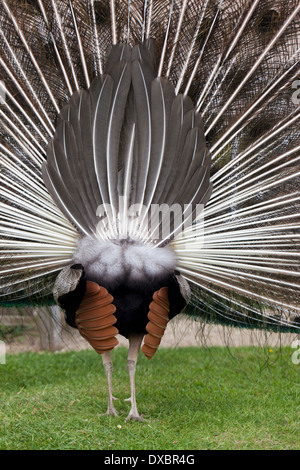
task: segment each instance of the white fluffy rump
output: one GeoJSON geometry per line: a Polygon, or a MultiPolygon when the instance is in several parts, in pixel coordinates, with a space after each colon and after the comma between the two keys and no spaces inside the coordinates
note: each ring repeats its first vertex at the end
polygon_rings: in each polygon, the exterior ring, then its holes
{"type": "Polygon", "coordinates": [[[170,247],[156,248],[142,244],[141,242],[130,240],[109,240],[105,241],[85,236],[80,239],[73,257],[74,263],[79,263],[83,265],[88,279],[97,282],[104,282],[113,285],[124,281],[134,283],[143,283],[163,278],[174,271],[176,264],[176,259],[175,254],[170,247]]]}

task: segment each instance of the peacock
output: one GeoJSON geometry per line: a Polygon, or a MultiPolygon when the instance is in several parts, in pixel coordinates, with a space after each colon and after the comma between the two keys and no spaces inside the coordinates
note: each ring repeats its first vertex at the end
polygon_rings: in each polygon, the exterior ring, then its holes
{"type": "Polygon", "coordinates": [[[112,390],[112,351],[118,343],[117,333],[129,339],[127,368],[130,376],[131,408],[127,419],[142,420],[136,405],[135,373],[139,350],[150,360],[156,353],[168,322],[182,311],[210,322],[277,330],[299,331],[300,181],[299,85],[300,63],[300,3],[295,0],[190,0],[1,0],[0,25],[0,70],[1,90],[0,123],[1,304],[5,306],[44,305],[58,304],[64,312],[67,324],[77,329],[102,358],[108,386],[108,414],[117,415],[112,390]]]}

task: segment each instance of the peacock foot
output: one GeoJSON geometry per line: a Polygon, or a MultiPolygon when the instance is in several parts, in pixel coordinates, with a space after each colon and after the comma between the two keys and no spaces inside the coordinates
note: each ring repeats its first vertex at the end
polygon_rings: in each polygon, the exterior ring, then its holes
{"type": "Polygon", "coordinates": [[[133,400],[131,396],[130,398],[123,400],[131,402],[131,409],[125,421],[126,422],[130,420],[135,421],[139,421],[143,422],[144,420],[143,415],[140,415],[138,412],[136,404],[135,399],[133,400]]]}
{"type": "Polygon", "coordinates": [[[128,422],[129,420],[136,421],[144,422],[144,420],[143,415],[135,414],[130,412],[126,419],[125,418],[125,422],[128,422]]]}
{"type": "Polygon", "coordinates": [[[114,416],[118,416],[118,414],[114,407],[110,408],[108,408],[106,412],[106,413],[100,415],[103,416],[107,416],[111,415],[114,416]]]}
{"type": "Polygon", "coordinates": [[[108,407],[106,413],[101,414],[100,416],[104,416],[109,415],[118,416],[118,414],[113,405],[113,400],[118,400],[118,398],[116,398],[113,396],[111,396],[111,402],[109,402],[108,407]]]}

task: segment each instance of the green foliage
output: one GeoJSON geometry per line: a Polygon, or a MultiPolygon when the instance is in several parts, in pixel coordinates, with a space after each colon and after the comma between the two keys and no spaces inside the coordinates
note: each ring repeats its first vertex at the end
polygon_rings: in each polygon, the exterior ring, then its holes
{"type": "Polygon", "coordinates": [[[126,369],[126,348],[119,348],[112,353],[114,365],[113,380],[113,392],[119,399],[115,404],[119,417],[100,416],[106,411],[107,403],[106,381],[100,358],[92,351],[60,353],[32,353],[7,356],[7,365],[0,365],[0,379],[2,387],[0,393],[0,449],[142,449],[149,450],[248,449],[299,449],[299,428],[300,420],[299,397],[299,380],[300,366],[292,363],[293,349],[233,348],[204,348],[160,349],[150,362],[140,354],[136,377],[138,408],[145,418],[144,422],[124,422],[129,410],[129,403],[122,400],[129,397],[129,381],[126,369]]]}

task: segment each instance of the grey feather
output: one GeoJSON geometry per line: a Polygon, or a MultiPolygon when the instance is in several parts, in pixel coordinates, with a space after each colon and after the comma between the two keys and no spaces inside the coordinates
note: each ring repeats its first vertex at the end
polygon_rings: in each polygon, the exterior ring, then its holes
{"type": "Polygon", "coordinates": [[[170,175],[175,162],[175,157],[182,124],[183,118],[187,111],[193,109],[193,105],[189,97],[178,94],[173,101],[170,114],[167,136],[166,149],[157,185],[153,199],[153,203],[157,204],[164,201],[162,194],[170,186],[167,184],[171,184],[170,175]]]}
{"type": "MultiPolygon", "coordinates": [[[[55,136],[47,152],[48,158],[49,172],[52,176],[55,171],[55,181],[62,180],[58,187],[57,185],[55,191],[49,191],[54,201],[56,201],[58,191],[62,203],[64,203],[70,210],[70,203],[69,199],[71,198],[73,207],[75,204],[77,214],[85,214],[84,223],[82,217],[77,216],[77,220],[81,220],[80,225],[85,227],[89,232],[93,233],[95,225],[95,219],[86,199],[83,189],[81,174],[73,164],[78,158],[77,144],[74,131],[70,123],[65,121],[61,121],[57,128],[55,136]]],[[[52,186],[55,184],[52,179],[52,186]]],[[[63,211],[68,218],[70,217],[63,211]]]]}
{"type": "Polygon", "coordinates": [[[200,194],[205,194],[207,188],[209,184],[209,168],[206,166],[199,166],[187,179],[189,183],[184,185],[181,192],[177,196],[176,200],[180,205],[189,204],[193,204],[195,199],[195,195],[200,192],[200,194]]]}
{"type": "MultiPolygon", "coordinates": [[[[65,159],[61,159],[60,173],[63,181],[68,189],[72,198],[78,209],[82,214],[85,214],[86,222],[92,232],[96,222],[96,213],[93,207],[90,206],[90,202],[86,194],[86,185],[82,177],[81,169],[83,165],[79,165],[79,161],[81,160],[85,167],[85,160],[79,157],[78,152],[77,141],[73,127],[70,122],[64,121],[61,125],[61,129],[63,133],[63,138],[65,159]]],[[[59,139],[59,133],[57,137],[59,139]]]]}
{"type": "Polygon", "coordinates": [[[138,59],[132,62],[132,81],[134,97],[134,101],[136,112],[136,129],[138,145],[138,158],[136,165],[135,202],[143,202],[148,172],[150,163],[151,147],[151,137],[152,133],[151,122],[151,107],[150,84],[141,62],[138,59]]]}
{"type": "MultiPolygon", "coordinates": [[[[93,203],[94,208],[103,202],[95,170],[93,147],[92,118],[92,105],[90,93],[82,89],[81,96],[79,114],[79,122],[82,145],[82,157],[88,177],[86,184],[89,189],[93,203]]],[[[103,80],[103,77],[99,77],[99,83],[101,84],[103,80]]]]}
{"type": "Polygon", "coordinates": [[[79,213],[76,206],[72,200],[68,190],[64,185],[60,177],[50,164],[43,163],[41,171],[46,186],[50,194],[58,207],[61,211],[67,218],[76,228],[80,234],[85,235],[91,234],[89,227],[87,227],[85,222],[84,215],[79,213]]]}
{"type": "MultiPolygon", "coordinates": [[[[68,105],[63,108],[59,116],[58,122],[68,121],[72,126],[76,141],[77,151],[70,155],[69,162],[70,168],[73,175],[80,175],[79,179],[80,189],[87,210],[96,224],[96,210],[101,200],[97,186],[97,182],[95,178],[95,172],[90,171],[92,167],[91,162],[92,156],[89,151],[89,147],[83,147],[82,133],[82,128],[81,124],[83,120],[82,112],[83,90],[79,90],[74,93],[68,105]]],[[[86,128],[83,135],[84,137],[86,134],[86,128]]]]}
{"type": "Polygon", "coordinates": [[[159,177],[166,149],[168,128],[171,109],[175,94],[174,88],[169,81],[164,78],[157,78],[152,82],[151,91],[151,126],[152,130],[151,141],[151,151],[150,162],[145,193],[145,204],[149,205],[152,201],[159,177]]]}
{"type": "Polygon", "coordinates": [[[95,227],[97,221],[96,212],[97,204],[93,197],[93,193],[90,189],[89,185],[85,182],[89,181],[89,177],[87,169],[87,159],[88,155],[84,158],[85,153],[83,149],[79,119],[80,105],[80,94],[78,94],[79,102],[77,109],[72,102],[70,106],[68,115],[69,120],[66,124],[66,136],[68,140],[68,145],[69,149],[67,157],[71,175],[81,197],[83,205],[83,209],[87,214],[90,221],[90,226],[95,227]]]}
{"type": "Polygon", "coordinates": [[[100,78],[94,80],[89,91],[91,102],[91,173],[96,179],[98,188],[101,195],[101,203],[109,201],[108,185],[107,180],[106,150],[107,140],[107,129],[111,105],[113,90],[113,81],[109,74],[100,78]]]}
{"type": "Polygon", "coordinates": [[[131,66],[129,62],[122,62],[116,63],[112,75],[118,77],[114,82],[113,95],[107,129],[106,156],[108,191],[109,199],[108,201],[117,212],[118,204],[118,194],[117,190],[118,182],[118,162],[119,156],[120,138],[125,112],[125,108],[131,81],[131,66]]]}
{"type": "Polygon", "coordinates": [[[181,189],[177,184],[178,178],[178,169],[180,164],[180,160],[182,156],[184,147],[187,137],[189,130],[194,126],[195,120],[195,114],[194,109],[189,109],[183,116],[178,136],[177,141],[176,149],[173,156],[173,161],[171,161],[169,175],[160,197],[160,200],[166,202],[168,199],[168,195],[172,192],[178,192],[178,188],[181,189]]]}
{"type": "Polygon", "coordinates": [[[57,204],[73,224],[77,224],[81,231],[88,233],[95,230],[97,222],[96,211],[100,203],[110,203],[113,210],[111,224],[116,230],[119,208],[119,196],[126,196],[127,204],[143,204],[149,209],[151,203],[184,204],[200,199],[208,192],[210,159],[206,151],[206,146],[201,116],[194,111],[192,100],[182,95],[175,96],[174,86],[165,78],[155,78],[153,63],[153,41],[131,48],[125,44],[113,47],[106,65],[106,74],[95,79],[88,91],[80,91],[75,93],[67,106],[61,111],[55,136],[48,149],[49,168],[46,177],[54,198],[58,199],[57,204]],[[178,174],[178,166],[181,170],[178,174]]]}

